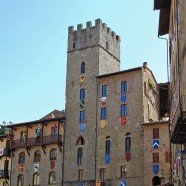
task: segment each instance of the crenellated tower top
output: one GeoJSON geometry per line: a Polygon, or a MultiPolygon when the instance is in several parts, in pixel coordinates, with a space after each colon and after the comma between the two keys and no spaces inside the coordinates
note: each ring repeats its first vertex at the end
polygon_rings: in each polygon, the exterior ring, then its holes
{"type": "Polygon", "coordinates": [[[104,23],[103,24],[101,19],[96,19],[95,22],[95,26],[92,26],[92,22],[90,21],[86,23],[86,29],[85,27],[84,29],[82,24],[78,24],[77,27],[77,29],[74,29],[74,26],[70,26],[68,29],[68,52],[72,52],[78,50],[84,49],[88,47],[101,46],[103,49],[108,51],[112,55],[119,60],[120,60],[120,36],[118,35],[108,27],[107,28],[107,24],[104,23]]]}

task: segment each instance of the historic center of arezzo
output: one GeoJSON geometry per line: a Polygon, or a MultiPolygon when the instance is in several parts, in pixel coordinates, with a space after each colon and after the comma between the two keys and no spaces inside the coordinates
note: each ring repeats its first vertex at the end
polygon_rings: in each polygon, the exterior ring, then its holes
{"type": "Polygon", "coordinates": [[[58,0],[21,0],[11,1],[0,0],[0,21],[1,25],[0,34],[0,186],[186,186],[186,0],[84,0],[80,1],[58,0]]]}

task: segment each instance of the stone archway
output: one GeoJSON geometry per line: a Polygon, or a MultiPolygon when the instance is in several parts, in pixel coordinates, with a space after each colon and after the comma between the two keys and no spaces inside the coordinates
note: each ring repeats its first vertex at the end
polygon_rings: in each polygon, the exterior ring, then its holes
{"type": "Polygon", "coordinates": [[[153,177],[152,181],[152,185],[155,186],[160,186],[161,184],[161,178],[157,176],[156,176],[154,177],[153,177]]]}

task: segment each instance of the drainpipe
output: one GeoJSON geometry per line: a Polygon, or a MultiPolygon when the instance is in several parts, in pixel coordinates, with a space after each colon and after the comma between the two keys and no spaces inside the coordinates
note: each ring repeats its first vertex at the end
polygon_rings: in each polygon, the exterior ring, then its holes
{"type": "Polygon", "coordinates": [[[97,124],[98,120],[98,87],[99,89],[98,79],[96,78],[97,89],[96,100],[96,124],[95,131],[96,135],[95,140],[95,181],[96,183],[97,175],[97,138],[98,134],[96,133],[98,132],[97,129],[98,122],[97,124]]]}
{"type": "Polygon", "coordinates": [[[170,82],[169,75],[169,48],[168,39],[167,38],[163,38],[158,35],[158,38],[166,41],[167,50],[166,54],[167,52],[167,81],[170,82]]]}
{"type": "MultiPolygon", "coordinates": [[[[66,118],[65,116],[65,121],[63,123],[63,127],[64,125],[63,130],[64,131],[63,138],[63,157],[62,170],[62,186],[64,185],[64,169],[65,155],[65,138],[66,124],[66,118]]],[[[59,134],[58,133],[58,135],[59,135],[59,134]]]]}
{"type": "MultiPolygon", "coordinates": [[[[167,50],[166,54],[167,52],[167,78],[168,82],[170,82],[169,75],[169,46],[168,39],[166,38],[160,37],[158,34],[158,38],[166,41],[167,50]]],[[[169,130],[169,143],[170,149],[169,147],[170,152],[170,156],[169,154],[170,160],[170,170],[171,171],[170,178],[171,182],[172,180],[172,148],[170,138],[170,134],[171,136],[170,131],[170,119],[169,120],[169,126],[168,124],[169,130]]],[[[170,117],[170,107],[171,103],[170,98],[170,89],[168,86],[168,96],[169,94],[168,98],[169,116],[170,117]]]]}

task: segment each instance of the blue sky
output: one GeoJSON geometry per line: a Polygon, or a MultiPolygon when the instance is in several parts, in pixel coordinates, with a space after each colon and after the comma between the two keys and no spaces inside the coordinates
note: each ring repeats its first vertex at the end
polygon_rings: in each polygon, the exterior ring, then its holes
{"type": "Polygon", "coordinates": [[[0,32],[0,123],[4,121],[16,123],[35,120],[40,118],[55,109],[61,110],[65,109],[65,97],[67,40],[68,26],[76,26],[79,22],[86,26],[86,21],[92,21],[94,25],[95,19],[100,18],[113,30],[121,36],[121,70],[134,67],[141,66],[144,61],[147,61],[158,82],[167,82],[166,65],[166,42],[157,38],[159,11],[153,11],[153,0],[79,0],[81,1],[70,0],[0,0],[0,23],[1,27],[0,32]]]}

